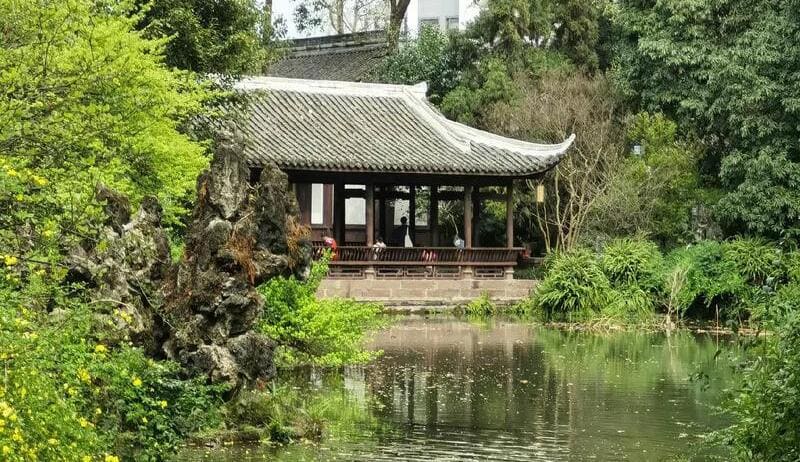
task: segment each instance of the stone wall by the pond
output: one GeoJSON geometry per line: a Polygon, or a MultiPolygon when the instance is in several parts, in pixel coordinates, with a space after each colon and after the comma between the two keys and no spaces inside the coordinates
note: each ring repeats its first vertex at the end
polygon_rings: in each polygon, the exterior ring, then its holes
{"type": "Polygon", "coordinates": [[[528,297],[538,281],[517,279],[476,279],[472,278],[452,279],[338,279],[327,278],[321,283],[317,295],[322,298],[342,297],[355,299],[360,301],[379,302],[392,306],[437,305],[453,305],[465,303],[487,294],[492,301],[503,304],[510,304],[528,297]]]}

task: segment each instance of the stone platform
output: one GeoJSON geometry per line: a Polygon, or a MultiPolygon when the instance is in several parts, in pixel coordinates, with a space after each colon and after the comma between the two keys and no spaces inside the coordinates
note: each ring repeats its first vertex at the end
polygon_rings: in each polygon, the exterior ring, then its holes
{"type": "Polygon", "coordinates": [[[511,304],[526,298],[538,282],[534,280],[512,279],[476,279],[472,278],[450,279],[335,279],[329,278],[322,281],[317,295],[322,298],[331,298],[335,297],[352,298],[360,301],[379,302],[389,306],[416,306],[457,305],[467,303],[486,293],[492,301],[501,304],[511,304]]]}

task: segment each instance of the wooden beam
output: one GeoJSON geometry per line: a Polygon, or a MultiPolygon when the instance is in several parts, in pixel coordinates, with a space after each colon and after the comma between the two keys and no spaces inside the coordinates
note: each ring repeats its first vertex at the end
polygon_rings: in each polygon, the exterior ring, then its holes
{"type": "Polygon", "coordinates": [[[464,239],[466,248],[472,248],[472,239],[473,205],[472,201],[473,195],[473,187],[469,185],[464,187],[464,239]]]}
{"type": "Polygon", "coordinates": [[[514,240],[514,213],[513,190],[513,183],[509,183],[509,184],[506,188],[506,226],[507,248],[513,248],[514,240]]]}
{"type": "Polygon", "coordinates": [[[349,184],[365,184],[369,182],[385,184],[406,185],[411,183],[421,185],[460,186],[468,185],[479,186],[505,186],[509,180],[519,178],[540,178],[545,172],[528,176],[507,176],[471,175],[426,174],[398,173],[350,172],[300,170],[285,169],[290,181],[294,182],[323,183],[332,184],[340,181],[349,184]]]}
{"type": "Polygon", "coordinates": [[[372,246],[375,241],[374,222],[375,224],[374,215],[375,206],[374,197],[374,184],[371,183],[366,185],[365,194],[366,192],[365,205],[365,215],[366,237],[366,246],[372,246]]]}
{"type": "Polygon", "coordinates": [[[431,237],[431,246],[439,246],[439,234],[438,223],[439,219],[438,194],[438,186],[431,186],[430,189],[429,214],[429,226],[431,237]]]}
{"type": "Polygon", "coordinates": [[[334,237],[339,245],[345,245],[345,232],[346,228],[345,223],[345,186],[343,182],[339,182],[334,184],[334,215],[333,219],[334,231],[334,237]]]}
{"type": "MultiPolygon", "coordinates": [[[[376,190],[374,196],[378,199],[399,200],[397,199],[410,200],[411,194],[410,192],[391,190],[384,191],[376,190]]],[[[439,201],[459,201],[463,199],[463,193],[459,191],[439,191],[439,201]]],[[[505,201],[505,194],[492,192],[483,192],[479,194],[482,201],[489,200],[503,202],[505,201]]],[[[365,198],[365,191],[362,189],[345,189],[346,198],[365,198]]]]}

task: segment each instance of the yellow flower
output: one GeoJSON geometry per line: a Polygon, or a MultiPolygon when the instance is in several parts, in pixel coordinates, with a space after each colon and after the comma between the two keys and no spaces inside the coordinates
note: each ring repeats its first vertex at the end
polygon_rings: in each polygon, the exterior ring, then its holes
{"type": "Polygon", "coordinates": [[[15,196],[16,200],[16,201],[21,202],[24,200],[24,195],[21,193],[19,193],[15,196]]]}
{"type": "Polygon", "coordinates": [[[161,408],[164,409],[168,406],[168,405],[167,401],[163,400],[162,399],[159,403],[161,408]]]}
{"type": "Polygon", "coordinates": [[[78,378],[83,382],[88,384],[91,380],[91,377],[89,373],[86,369],[80,368],[77,372],[78,378]]]}
{"type": "Polygon", "coordinates": [[[82,428],[86,428],[92,425],[91,424],[87,419],[86,419],[82,417],[79,419],[79,423],[82,428]]]}
{"type": "Polygon", "coordinates": [[[136,376],[134,376],[132,380],[132,382],[133,386],[138,388],[142,386],[142,382],[140,378],[136,376]]]}
{"type": "Polygon", "coordinates": [[[148,423],[148,419],[146,417],[142,417],[142,423],[146,424],[148,423]]]}
{"type": "Polygon", "coordinates": [[[11,453],[11,448],[8,446],[3,446],[2,449],[2,453],[3,455],[7,455],[11,453]]]}
{"type": "Polygon", "coordinates": [[[48,183],[47,179],[44,178],[39,176],[34,175],[33,178],[35,184],[39,186],[43,186],[47,184],[48,183]]]}
{"type": "Polygon", "coordinates": [[[95,353],[105,353],[108,351],[106,346],[102,344],[97,344],[94,349],[95,353]]]}
{"type": "Polygon", "coordinates": [[[92,460],[91,456],[87,455],[86,455],[82,457],[82,462],[91,462],[92,460]]]}
{"type": "Polygon", "coordinates": [[[59,442],[58,440],[54,438],[50,438],[49,440],[48,438],[48,444],[52,446],[56,446],[60,443],[59,442]]]}
{"type": "Polygon", "coordinates": [[[105,455],[104,462],[119,462],[119,458],[117,456],[111,455],[105,455]]]}
{"type": "Polygon", "coordinates": [[[102,414],[102,410],[100,408],[96,408],[94,412],[94,414],[98,416],[102,414]]]}
{"type": "Polygon", "coordinates": [[[11,255],[8,255],[4,256],[4,261],[5,265],[9,267],[15,265],[19,262],[18,261],[17,257],[11,255]]]}
{"type": "Polygon", "coordinates": [[[18,172],[12,168],[10,168],[6,170],[7,175],[11,177],[18,176],[18,172]]]}

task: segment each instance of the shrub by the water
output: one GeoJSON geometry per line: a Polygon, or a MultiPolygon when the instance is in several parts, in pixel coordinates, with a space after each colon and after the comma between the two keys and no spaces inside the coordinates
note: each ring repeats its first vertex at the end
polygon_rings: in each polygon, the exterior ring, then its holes
{"type": "Polygon", "coordinates": [[[547,263],[547,275],[537,288],[533,296],[533,303],[542,310],[547,319],[577,319],[584,318],[603,309],[610,301],[610,291],[611,287],[608,279],[600,267],[594,254],[585,248],[572,251],[554,254],[547,263]]]}
{"type": "Polygon", "coordinates": [[[641,239],[624,238],[611,241],[603,248],[600,263],[603,271],[614,286],[633,286],[652,293],[656,293],[662,290],[663,282],[664,262],[663,257],[658,247],[655,243],[641,239]]]}
{"type": "Polygon", "coordinates": [[[796,300],[793,310],[778,323],[775,335],[764,339],[765,345],[753,346],[754,357],[744,371],[742,385],[727,408],[735,423],[721,434],[740,460],[800,461],[800,372],[800,308],[796,300]]]}
{"type": "Polygon", "coordinates": [[[366,362],[374,358],[376,353],[363,349],[364,336],[370,330],[378,327],[383,323],[379,317],[382,308],[378,304],[361,303],[348,299],[319,299],[315,294],[328,269],[327,260],[313,263],[309,277],[304,282],[293,277],[272,279],[258,289],[265,298],[264,312],[259,329],[279,343],[279,360],[283,365],[312,364],[334,366],[366,362]]]}

